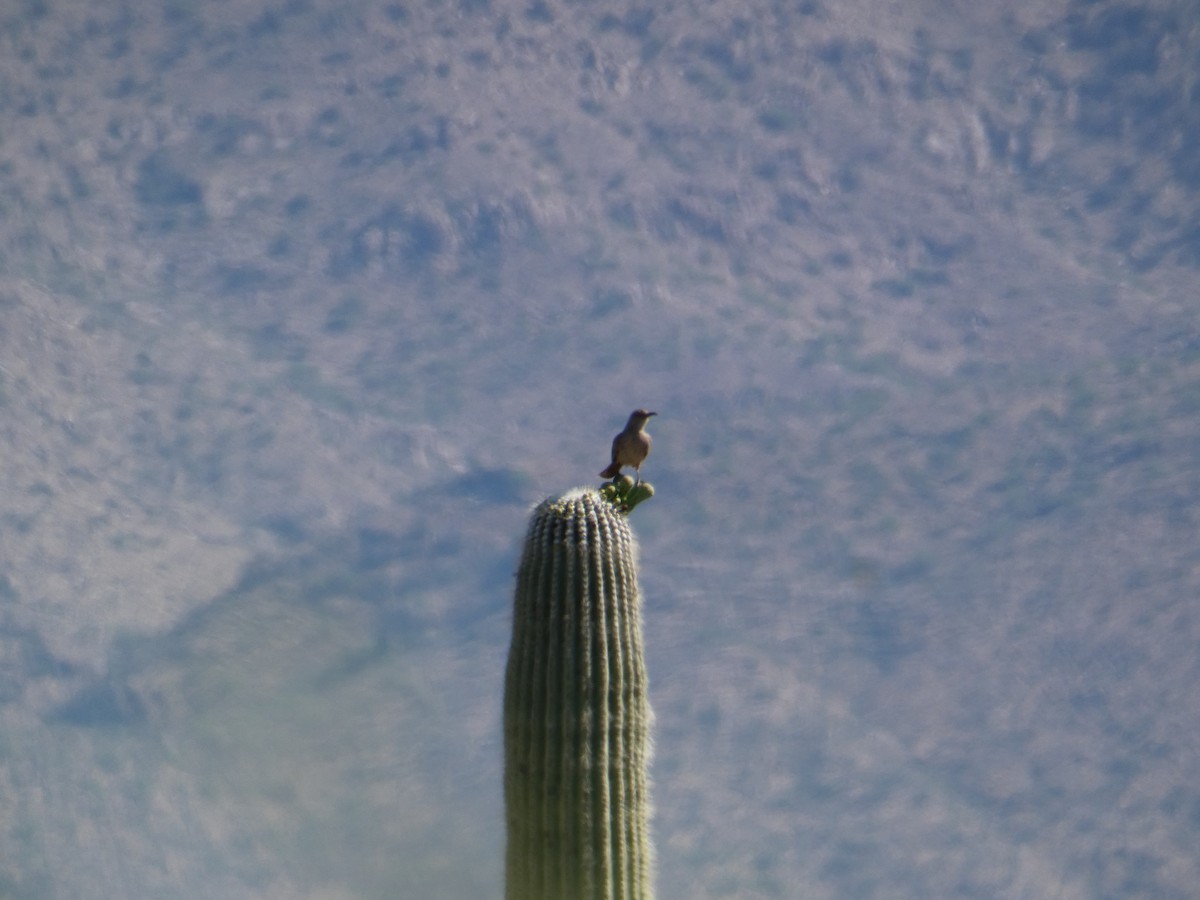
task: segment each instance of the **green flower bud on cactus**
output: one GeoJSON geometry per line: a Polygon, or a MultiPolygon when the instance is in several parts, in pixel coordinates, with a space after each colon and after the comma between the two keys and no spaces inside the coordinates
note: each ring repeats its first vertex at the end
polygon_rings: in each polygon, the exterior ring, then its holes
{"type": "Polygon", "coordinates": [[[626,475],[620,475],[600,487],[599,492],[602,498],[606,500],[623,513],[628,514],[635,506],[654,495],[654,487],[648,482],[635,483],[634,479],[626,475]]]}
{"type": "Polygon", "coordinates": [[[648,772],[651,722],[642,644],[635,538],[621,509],[596,491],[580,490],[545,501],[534,510],[518,571],[504,701],[505,795],[508,834],[506,900],[653,900],[648,772]]]}

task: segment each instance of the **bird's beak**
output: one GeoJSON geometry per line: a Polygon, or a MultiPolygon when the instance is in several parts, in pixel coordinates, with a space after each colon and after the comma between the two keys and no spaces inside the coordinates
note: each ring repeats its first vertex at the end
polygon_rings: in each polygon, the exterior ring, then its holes
{"type": "Polygon", "coordinates": [[[647,418],[653,416],[654,416],[658,414],[655,412],[649,412],[646,414],[647,418]]]}

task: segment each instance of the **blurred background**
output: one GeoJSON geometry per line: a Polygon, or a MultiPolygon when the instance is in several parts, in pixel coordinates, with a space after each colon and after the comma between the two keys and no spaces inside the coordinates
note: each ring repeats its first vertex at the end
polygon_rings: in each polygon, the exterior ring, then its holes
{"type": "Polygon", "coordinates": [[[658,410],[646,475],[659,493],[636,511],[656,742],[654,773],[660,898],[1185,898],[1200,884],[1200,315],[1200,10],[1189,0],[567,2],[563,0],[160,0],[13,0],[0,21],[0,898],[495,899],[502,895],[501,697],[514,571],[531,504],[578,484],[598,484],[612,437],[636,405],[658,410]]]}

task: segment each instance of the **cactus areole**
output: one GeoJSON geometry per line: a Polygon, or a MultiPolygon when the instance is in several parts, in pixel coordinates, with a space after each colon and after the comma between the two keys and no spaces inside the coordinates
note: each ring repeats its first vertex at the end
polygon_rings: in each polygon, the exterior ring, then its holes
{"type": "Polygon", "coordinates": [[[505,788],[507,827],[506,900],[653,900],[648,774],[651,724],[642,643],[635,540],[621,507],[594,490],[581,490],[544,501],[533,513],[518,572],[504,700],[505,788]]]}

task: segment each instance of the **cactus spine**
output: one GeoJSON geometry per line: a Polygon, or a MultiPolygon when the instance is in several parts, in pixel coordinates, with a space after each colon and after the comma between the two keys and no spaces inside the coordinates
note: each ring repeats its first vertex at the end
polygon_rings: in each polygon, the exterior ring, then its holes
{"type": "Polygon", "coordinates": [[[652,850],[649,831],[650,804],[647,771],[650,753],[650,718],[642,644],[635,539],[621,511],[596,491],[578,491],[544,501],[534,512],[523,549],[516,585],[512,639],[506,677],[504,710],[506,811],[508,832],[506,900],[652,900],[652,850]]]}

